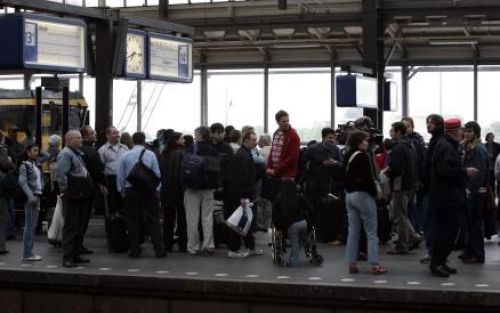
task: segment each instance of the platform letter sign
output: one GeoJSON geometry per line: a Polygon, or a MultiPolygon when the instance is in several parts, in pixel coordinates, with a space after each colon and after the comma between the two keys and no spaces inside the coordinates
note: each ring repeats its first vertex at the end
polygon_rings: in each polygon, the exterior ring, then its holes
{"type": "Polygon", "coordinates": [[[86,25],[83,21],[75,19],[69,19],[32,14],[13,14],[0,17],[0,45],[3,50],[0,54],[0,64],[3,68],[16,70],[29,69],[41,70],[49,72],[85,72],[86,66],[86,25]]]}
{"type": "Polygon", "coordinates": [[[153,33],[149,33],[149,78],[157,80],[187,82],[191,82],[193,78],[192,47],[192,41],[189,39],[175,37],[153,33]]]}

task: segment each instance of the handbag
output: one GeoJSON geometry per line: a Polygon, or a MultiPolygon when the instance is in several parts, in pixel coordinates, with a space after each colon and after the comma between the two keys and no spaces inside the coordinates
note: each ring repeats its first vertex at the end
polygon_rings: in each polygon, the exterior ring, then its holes
{"type": "Polygon", "coordinates": [[[63,207],[61,196],[57,196],[57,200],[55,209],[52,218],[50,226],[48,230],[47,235],[49,243],[54,244],[60,244],[62,241],[62,231],[64,224],[64,218],[62,213],[63,207]]]}
{"type": "Polygon", "coordinates": [[[249,203],[246,207],[239,206],[227,220],[226,223],[228,227],[237,233],[242,236],[246,236],[250,228],[253,218],[253,214],[251,208],[253,203],[249,203]]]}
{"type": "Polygon", "coordinates": [[[145,153],[146,149],[143,149],[140,154],[138,162],[134,166],[127,177],[127,181],[138,191],[144,193],[152,193],[156,190],[160,183],[160,178],[157,177],[153,170],[149,169],[143,162],[143,157],[145,153]]]}

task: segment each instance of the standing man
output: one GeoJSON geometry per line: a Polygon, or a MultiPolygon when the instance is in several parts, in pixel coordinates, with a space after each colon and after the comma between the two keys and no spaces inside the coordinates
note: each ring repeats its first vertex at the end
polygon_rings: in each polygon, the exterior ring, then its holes
{"type": "Polygon", "coordinates": [[[391,207],[395,230],[398,236],[398,242],[393,250],[389,250],[387,254],[407,254],[410,249],[417,247],[421,240],[420,236],[416,234],[408,218],[408,209],[409,203],[416,185],[417,178],[416,167],[416,157],[414,149],[411,142],[406,133],[407,129],[403,122],[397,122],[392,124],[390,135],[395,142],[389,158],[388,169],[386,173],[390,180],[391,192],[392,194],[391,207]]]}
{"type": "Polygon", "coordinates": [[[461,259],[465,264],[480,263],[484,263],[485,259],[484,242],[484,221],[486,217],[483,212],[489,180],[489,158],[487,150],[482,144],[480,139],[481,133],[481,129],[478,123],[472,121],[465,124],[464,130],[465,140],[465,148],[464,167],[472,167],[478,169],[477,175],[473,177],[468,177],[466,183],[466,193],[467,197],[466,208],[466,219],[468,238],[465,250],[461,259]]]}
{"type": "Polygon", "coordinates": [[[210,128],[202,126],[195,130],[194,144],[186,150],[183,161],[182,169],[186,188],[184,195],[184,200],[186,213],[187,233],[188,240],[187,245],[188,252],[192,255],[203,253],[213,255],[215,251],[213,228],[214,192],[218,186],[220,171],[220,160],[218,151],[210,144],[210,128]],[[200,248],[200,239],[199,230],[200,214],[203,234],[203,242],[200,248]]]}
{"type": "Polygon", "coordinates": [[[106,134],[107,142],[103,146],[99,148],[98,152],[101,160],[104,165],[104,179],[107,190],[107,200],[109,205],[110,213],[113,214],[123,210],[123,201],[120,192],[118,192],[116,180],[118,168],[118,161],[125,153],[129,151],[128,147],[120,143],[120,132],[113,126],[111,126],[106,129],[106,134]]]}
{"type": "Polygon", "coordinates": [[[458,231],[459,223],[458,218],[460,210],[462,210],[466,203],[466,178],[474,177],[478,173],[477,169],[472,167],[464,168],[462,162],[459,152],[459,143],[461,136],[461,121],[458,119],[449,119],[444,122],[445,133],[437,142],[430,160],[429,209],[434,212],[436,225],[434,239],[435,242],[432,251],[430,270],[433,275],[439,277],[449,277],[449,275],[457,273],[457,270],[446,265],[447,259],[452,250],[453,244],[458,231]]]}
{"type": "Polygon", "coordinates": [[[290,178],[295,179],[299,160],[300,146],[300,139],[295,129],[291,128],[289,114],[285,111],[281,110],[276,113],[275,118],[279,128],[274,134],[270,155],[267,161],[267,173],[277,178],[290,178]]]}
{"type": "MultiPolygon", "coordinates": [[[[230,216],[240,205],[245,206],[250,202],[254,202],[257,196],[257,181],[256,168],[253,160],[251,151],[257,146],[257,137],[254,131],[244,132],[242,144],[234,157],[231,170],[233,179],[231,184],[232,188],[231,197],[232,201],[231,206],[231,212],[228,212],[230,216]]],[[[262,254],[262,250],[255,248],[255,241],[253,233],[254,231],[255,221],[252,221],[252,225],[246,236],[242,237],[247,251],[240,250],[241,244],[241,236],[232,230],[229,231],[228,246],[228,257],[235,258],[243,258],[252,255],[258,255],[262,254]]]]}
{"type": "Polygon", "coordinates": [[[95,196],[95,187],[88,170],[82,158],[82,138],[81,133],[77,130],[69,130],[65,136],[66,147],[60,153],[57,158],[57,163],[56,178],[60,189],[63,206],[63,216],[65,222],[63,228],[63,266],[70,268],[76,267],[78,263],[84,263],[90,261],[81,257],[82,245],[86,224],[88,219],[89,207],[95,196]]]}
{"type": "Polygon", "coordinates": [[[142,161],[145,167],[154,172],[154,173],[159,180],[161,176],[158,162],[155,153],[145,148],[145,134],[142,132],[137,132],[133,134],[132,139],[134,146],[130,151],[122,155],[118,161],[117,182],[117,191],[121,193],[124,199],[124,205],[127,219],[128,229],[128,234],[130,246],[129,257],[134,258],[139,258],[142,250],[140,246],[141,243],[143,219],[145,225],[148,229],[155,252],[156,258],[164,258],[166,254],[161,234],[161,230],[159,220],[159,200],[157,190],[146,191],[133,186],[128,182],[127,178],[138,161],[142,161]]]}
{"type": "MultiPolygon", "coordinates": [[[[95,130],[89,126],[85,126],[80,131],[83,139],[81,151],[83,152],[82,159],[83,159],[95,186],[99,186],[104,184],[104,175],[103,177],[104,166],[101,161],[95,145],[97,139],[95,130]]],[[[100,196],[90,200],[92,200],[89,204],[89,210],[85,227],[85,233],[87,229],[90,219],[92,212],[92,210],[103,202],[98,200],[102,198],[100,196]]],[[[82,244],[81,254],[90,254],[94,252],[88,249],[82,244]]]]}
{"type": "Polygon", "coordinates": [[[342,167],[340,150],[336,144],[336,132],[331,128],[327,127],[322,129],[322,142],[313,145],[308,148],[305,153],[305,160],[308,168],[307,175],[307,191],[309,200],[315,207],[317,210],[318,200],[332,192],[334,171],[342,167]]]}
{"type": "MultiPolygon", "coordinates": [[[[494,172],[494,166],[497,158],[500,153],[500,144],[494,141],[495,137],[493,133],[491,132],[490,132],[486,134],[485,139],[486,143],[484,144],[488,153],[489,159],[489,169],[490,167],[489,178],[490,179],[489,183],[491,187],[493,192],[496,192],[495,183],[496,182],[494,172]]],[[[500,186],[500,184],[497,185],[500,186]]]]}
{"type": "Polygon", "coordinates": [[[419,133],[414,131],[414,120],[410,117],[405,117],[401,120],[405,125],[407,129],[407,135],[411,142],[416,153],[416,166],[417,183],[416,188],[409,201],[408,214],[410,221],[417,232],[423,232],[423,200],[422,179],[421,174],[423,171],[425,161],[426,149],[424,139],[419,133]]]}

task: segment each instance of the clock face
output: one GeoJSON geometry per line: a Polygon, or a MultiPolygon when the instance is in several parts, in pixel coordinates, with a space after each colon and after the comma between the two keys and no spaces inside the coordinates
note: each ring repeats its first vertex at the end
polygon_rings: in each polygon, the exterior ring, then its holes
{"type": "Polygon", "coordinates": [[[126,67],[127,73],[138,74],[145,74],[145,48],[145,38],[142,34],[128,33],[127,36],[126,57],[127,57],[126,67]]]}

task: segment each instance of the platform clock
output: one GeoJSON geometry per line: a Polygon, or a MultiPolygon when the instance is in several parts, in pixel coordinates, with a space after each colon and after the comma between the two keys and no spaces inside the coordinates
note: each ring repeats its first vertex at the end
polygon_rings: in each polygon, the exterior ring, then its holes
{"type": "Polygon", "coordinates": [[[86,25],[83,20],[63,18],[27,13],[18,13],[0,17],[0,47],[0,68],[12,70],[20,70],[25,69],[38,70],[46,72],[63,72],[70,73],[86,71],[86,45],[87,41],[86,32],[86,25]]]}
{"type": "Polygon", "coordinates": [[[188,38],[182,38],[156,33],[148,33],[149,60],[148,77],[151,79],[158,80],[184,82],[192,82],[193,78],[192,45],[192,40],[188,38]]]}
{"type": "Polygon", "coordinates": [[[146,33],[142,31],[129,29],[127,33],[126,40],[126,53],[125,72],[125,76],[129,77],[138,78],[145,78],[146,76],[147,63],[146,62],[146,43],[147,45],[146,37],[146,33]]]}

